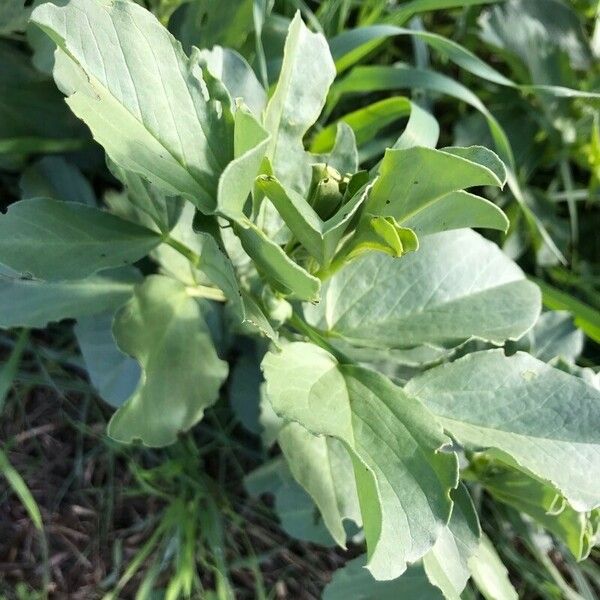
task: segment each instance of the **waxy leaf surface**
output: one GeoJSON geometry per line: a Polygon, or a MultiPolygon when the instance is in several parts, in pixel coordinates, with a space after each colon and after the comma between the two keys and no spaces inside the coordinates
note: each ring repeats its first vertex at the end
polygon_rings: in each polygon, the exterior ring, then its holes
{"type": "Polygon", "coordinates": [[[305,306],[305,314],[311,323],[326,332],[362,346],[410,347],[426,343],[456,342],[474,337],[502,344],[507,339],[517,339],[533,326],[540,312],[540,293],[536,286],[526,280],[523,271],[496,246],[469,229],[436,234],[423,238],[418,251],[398,259],[381,254],[370,254],[355,260],[338,272],[322,286],[322,303],[317,306],[305,306]]]}
{"type": "Polygon", "coordinates": [[[0,262],[20,272],[30,274],[37,278],[49,280],[77,279],[86,277],[98,271],[135,262],[149,253],[161,240],[161,236],[153,231],[139,226],[96,208],[73,202],[65,202],[41,198],[20,201],[10,205],[7,214],[0,216],[0,262]]]}
{"type": "Polygon", "coordinates": [[[344,443],[353,458],[355,476],[369,556],[369,569],[377,579],[393,579],[406,570],[407,564],[423,556],[433,545],[449,518],[452,505],[449,493],[457,484],[457,460],[454,454],[440,451],[449,441],[433,417],[416,398],[409,396],[382,375],[356,366],[339,364],[331,354],[312,344],[298,342],[286,345],[280,353],[268,353],[263,362],[268,397],[276,413],[285,420],[299,423],[314,435],[333,437],[344,443]]]}
{"type": "Polygon", "coordinates": [[[139,173],[170,195],[182,195],[205,211],[213,211],[219,175],[233,156],[233,142],[230,125],[224,117],[217,100],[206,96],[206,88],[200,68],[185,55],[180,44],[149,11],[134,3],[123,0],[73,0],[59,4],[46,3],[34,9],[32,18],[58,45],[54,75],[58,85],[67,96],[67,102],[74,113],[88,125],[97,141],[103,146],[113,161],[122,167],[139,173]]]}
{"type": "Polygon", "coordinates": [[[555,486],[576,510],[585,511],[600,505],[600,478],[592,476],[600,470],[600,392],[580,379],[550,366],[524,353],[506,357],[502,350],[491,350],[468,355],[452,363],[437,367],[411,380],[405,390],[421,399],[436,415],[446,430],[460,442],[471,448],[488,449],[500,459],[514,465],[555,486]]]}
{"type": "Polygon", "coordinates": [[[202,305],[188,294],[185,285],[164,276],[149,276],[135,290],[134,297],[117,313],[112,331],[121,350],[137,359],[143,370],[143,375],[135,392],[113,416],[108,426],[108,435],[122,442],[131,442],[139,438],[147,446],[164,446],[176,441],[177,435],[188,430],[202,418],[205,409],[216,401],[220,387],[227,374],[227,364],[218,358],[203,313],[202,305]]]}

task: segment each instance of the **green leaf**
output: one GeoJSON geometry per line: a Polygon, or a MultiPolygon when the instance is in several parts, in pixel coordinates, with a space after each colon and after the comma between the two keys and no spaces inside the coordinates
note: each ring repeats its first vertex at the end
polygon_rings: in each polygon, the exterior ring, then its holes
{"type": "Polygon", "coordinates": [[[564,310],[568,311],[573,315],[575,325],[580,328],[593,340],[600,343],[600,312],[592,307],[571,295],[558,289],[551,285],[537,278],[529,277],[542,289],[542,299],[545,306],[552,310],[564,310]]]}
{"type": "Polygon", "coordinates": [[[114,310],[126,302],[132,294],[134,284],[140,281],[139,271],[131,268],[112,269],[83,280],[56,282],[44,282],[19,278],[18,274],[10,275],[0,274],[0,328],[20,327],[43,328],[50,323],[64,319],[95,315],[110,310],[114,310]]]}
{"type": "Polygon", "coordinates": [[[518,600],[518,595],[509,579],[508,572],[494,548],[492,543],[487,536],[483,533],[477,552],[473,555],[469,561],[469,566],[472,576],[477,587],[486,600],[518,600]]]}
{"type": "Polygon", "coordinates": [[[189,296],[183,284],[162,276],[151,276],[135,288],[134,297],[117,313],[113,327],[113,334],[121,350],[137,359],[143,370],[142,378],[135,392],[113,416],[108,426],[108,434],[119,442],[130,442],[139,438],[147,446],[164,446],[174,442],[178,434],[188,430],[202,418],[205,409],[216,401],[220,387],[227,374],[227,364],[218,358],[205,319],[205,310],[201,304],[189,296]]]}
{"type": "Polygon", "coordinates": [[[517,339],[533,326],[540,312],[540,291],[526,279],[519,267],[504,255],[498,247],[469,229],[430,235],[422,239],[419,251],[405,256],[398,260],[382,254],[370,254],[349,263],[322,286],[322,301],[317,307],[305,306],[305,314],[310,323],[332,336],[341,337],[357,345],[392,348],[416,346],[425,343],[456,343],[474,337],[500,344],[507,339],[517,339]]]}
{"type": "Polygon", "coordinates": [[[184,3],[174,14],[169,22],[169,28],[183,44],[186,51],[190,51],[194,45],[199,48],[211,48],[217,45],[234,48],[242,47],[247,37],[252,31],[252,14],[253,4],[252,0],[228,0],[224,2],[214,2],[214,0],[195,0],[197,1],[184,3]]]}
{"type": "Polygon", "coordinates": [[[197,236],[201,238],[202,244],[200,267],[209,279],[223,291],[240,325],[247,325],[253,333],[257,332],[276,342],[278,337],[262,309],[249,293],[240,286],[232,263],[225,251],[210,233],[195,232],[197,236]]]}
{"type": "Polygon", "coordinates": [[[326,40],[322,35],[310,32],[297,12],[290,25],[285,44],[283,62],[278,83],[266,109],[264,124],[272,137],[268,154],[274,169],[275,176],[285,185],[299,192],[305,192],[310,182],[310,163],[303,145],[303,137],[322,111],[329,88],[335,77],[335,69],[326,40]]]}
{"type": "MultiPolygon", "coordinates": [[[[580,68],[589,60],[590,54],[585,41],[585,34],[574,12],[555,0],[548,0],[549,11],[546,7],[540,10],[536,0],[520,0],[505,3],[503,8],[495,7],[481,17],[484,39],[496,46],[503,47],[504,41],[499,37],[505,37],[511,47],[528,63],[533,74],[540,71],[539,66],[543,65],[544,51],[530,52],[534,44],[545,50],[549,43],[566,46],[580,68]]],[[[534,83],[543,85],[519,85],[479,58],[469,50],[452,40],[440,35],[418,29],[406,29],[392,25],[380,24],[348,30],[330,40],[330,48],[335,59],[338,72],[345,70],[388,38],[395,36],[409,36],[429,46],[446,59],[479,78],[506,87],[544,92],[557,97],[569,97],[598,98],[599,94],[592,92],[583,92],[559,85],[545,85],[563,82],[534,77],[534,83]]]]}
{"type": "Polygon", "coordinates": [[[309,158],[312,164],[317,163],[323,163],[337,170],[342,174],[353,174],[357,172],[359,168],[359,158],[355,134],[351,127],[341,121],[336,124],[336,133],[334,143],[330,151],[323,154],[316,154],[310,153],[309,158]]]}
{"type": "Polygon", "coordinates": [[[512,464],[553,485],[560,491],[575,510],[586,511],[600,505],[600,480],[588,476],[600,467],[600,432],[597,427],[600,417],[600,391],[589,386],[581,379],[554,368],[524,353],[506,357],[500,349],[471,354],[450,364],[432,369],[410,381],[405,388],[407,392],[420,398],[436,415],[449,433],[469,448],[490,450],[492,455],[507,463],[512,464]]]}
{"type": "Polygon", "coordinates": [[[7,35],[16,32],[20,32],[26,29],[27,24],[31,10],[31,8],[25,6],[25,0],[0,0],[0,35],[7,35]]]}
{"type": "Polygon", "coordinates": [[[28,167],[22,173],[19,183],[22,199],[41,197],[80,203],[91,206],[96,206],[97,202],[94,192],[89,182],[84,178],[79,169],[61,157],[46,156],[28,167]]]}
{"type": "Polygon", "coordinates": [[[135,262],[146,255],[161,242],[161,237],[155,232],[138,226],[101,210],[78,203],[39,198],[20,201],[10,205],[7,213],[0,217],[0,262],[18,271],[49,280],[76,279],[85,277],[101,270],[135,262]]]}
{"type": "Polygon", "coordinates": [[[402,97],[392,97],[375,102],[345,115],[336,122],[331,124],[317,132],[311,140],[310,150],[314,153],[322,153],[331,149],[334,143],[338,123],[342,122],[347,124],[354,132],[357,144],[360,146],[373,138],[382,130],[402,117],[410,115],[412,104],[408,98],[402,97]]]}
{"type": "MultiPolygon", "coordinates": [[[[392,90],[400,88],[419,89],[450,96],[468,104],[480,112],[485,118],[499,156],[507,165],[507,182],[525,217],[528,225],[535,235],[541,236],[552,252],[561,262],[566,263],[566,260],[550,236],[545,227],[526,203],[523,191],[516,175],[517,168],[512,149],[506,133],[498,121],[476,94],[468,88],[451,78],[431,70],[418,69],[402,64],[391,66],[374,66],[356,67],[345,79],[333,86],[328,103],[328,113],[332,110],[344,93],[363,93],[392,90]]],[[[556,94],[567,97],[579,93],[555,87],[556,94]]]]}
{"type": "Polygon", "coordinates": [[[553,79],[552,72],[553,63],[560,60],[559,51],[566,53],[573,69],[588,70],[592,58],[585,31],[576,12],[565,3],[555,0],[549,0],[542,5],[534,0],[512,0],[483,12],[479,18],[480,36],[485,42],[519,57],[526,64],[533,83],[544,84],[559,84],[563,81],[553,79]],[[538,52],[531,52],[532,48],[536,48],[538,52]]]}
{"type": "Polygon", "coordinates": [[[448,521],[452,505],[449,490],[457,485],[457,460],[454,454],[440,451],[449,441],[431,415],[416,398],[409,396],[383,376],[356,366],[339,364],[333,356],[315,345],[304,343],[290,343],[280,353],[268,353],[263,362],[268,397],[276,413],[287,421],[297,422],[314,435],[323,435],[340,440],[351,454],[369,555],[369,570],[378,579],[393,579],[406,570],[407,564],[423,556],[433,545],[441,529],[448,521]]]}
{"type": "Polygon", "coordinates": [[[117,346],[112,333],[112,328],[114,313],[110,312],[90,317],[83,317],[78,319],[74,331],[92,384],[102,399],[118,409],[134,392],[140,379],[141,371],[137,361],[122,353],[117,346]]]}
{"type": "Polygon", "coordinates": [[[423,600],[443,600],[443,594],[428,581],[427,577],[421,565],[411,565],[402,576],[392,581],[377,581],[365,567],[366,559],[364,555],[349,561],[346,565],[335,572],[331,581],[325,588],[323,594],[323,600],[394,600],[406,599],[423,600]]]}
{"type": "Polygon", "coordinates": [[[470,576],[468,561],[478,548],[481,531],[478,518],[467,488],[462,484],[451,494],[454,503],[451,518],[447,526],[440,535],[434,546],[423,558],[423,565],[429,581],[444,593],[444,597],[450,600],[459,600],[470,576]]]}
{"type": "Polygon", "coordinates": [[[259,351],[261,346],[246,338],[240,341],[236,348],[241,353],[232,365],[228,385],[228,389],[230,405],[238,421],[242,424],[244,428],[256,435],[260,435],[262,428],[260,422],[260,387],[263,380],[260,365],[264,352],[259,351]]]}
{"type": "MultiPolygon", "coordinates": [[[[264,175],[256,179],[257,188],[268,197],[289,228],[311,256],[317,259],[322,266],[330,262],[348,226],[367,196],[367,190],[363,188],[359,189],[350,199],[346,199],[340,194],[338,186],[334,183],[333,195],[340,204],[332,216],[323,221],[316,211],[303,196],[289,188],[285,188],[275,177],[264,175]]],[[[327,175],[316,183],[316,187],[325,182],[332,182],[333,178],[328,167],[324,167],[327,175]]],[[[317,168],[325,165],[313,165],[317,174],[317,168]]]]}
{"type": "Polygon", "coordinates": [[[5,453],[0,448],[0,471],[6,479],[9,485],[18,497],[25,508],[31,520],[38,531],[43,531],[43,523],[38,505],[22,477],[14,468],[10,463],[5,453]]]}
{"type": "Polygon", "coordinates": [[[310,274],[288,257],[281,247],[274,242],[261,230],[250,221],[246,219],[235,222],[234,230],[247,254],[252,258],[258,270],[277,290],[292,297],[312,302],[317,302],[319,298],[320,280],[310,274]]]}
{"type": "Polygon", "coordinates": [[[88,144],[88,136],[82,124],[70,113],[54,83],[34,69],[29,55],[18,49],[16,45],[0,39],[0,58],[2,65],[0,72],[0,86],[2,90],[0,102],[0,156],[8,154],[18,167],[20,161],[18,155],[41,153],[63,152],[80,149],[88,144]]]}
{"type": "Polygon", "coordinates": [[[283,457],[279,457],[262,465],[244,477],[245,488],[249,494],[256,497],[265,494],[272,494],[274,498],[274,508],[283,530],[294,539],[303,540],[324,546],[333,546],[334,542],[319,516],[317,508],[310,497],[305,491],[293,478],[283,457]]]}
{"type": "Polygon", "coordinates": [[[399,257],[406,253],[418,250],[419,244],[417,236],[412,229],[399,226],[396,220],[392,217],[374,216],[370,214],[365,214],[348,243],[341,252],[347,255],[348,261],[364,253],[373,251],[386,253],[393,257],[399,257]]]}
{"type": "Polygon", "coordinates": [[[406,149],[418,146],[430,148],[435,148],[439,140],[440,127],[435,117],[415,103],[411,103],[411,110],[409,118],[404,131],[392,147],[395,149],[406,149]]]}
{"type": "MultiPolygon", "coordinates": [[[[168,197],[158,188],[139,175],[120,167],[108,159],[108,166],[113,175],[120,180],[125,188],[127,203],[126,207],[130,210],[135,210],[138,214],[137,222],[149,228],[157,228],[160,233],[167,234],[175,227],[180,217],[183,205],[183,199],[179,197],[168,197]]],[[[120,214],[120,211],[112,210],[124,218],[128,218],[128,215],[120,214]]],[[[112,207],[111,202],[107,201],[108,205],[112,207]]]]}
{"type": "Polygon", "coordinates": [[[7,359],[2,364],[0,368],[0,415],[2,415],[6,399],[12,388],[14,380],[18,372],[23,354],[29,340],[29,331],[26,329],[22,329],[19,334],[11,351],[7,359]]]}
{"type": "Polygon", "coordinates": [[[597,531],[586,513],[576,512],[554,488],[518,470],[507,467],[496,461],[491,462],[482,457],[475,461],[473,470],[477,479],[494,498],[530,516],[538,523],[564,542],[577,560],[583,560],[588,556],[594,544],[597,531]]]}
{"type": "Polygon", "coordinates": [[[232,158],[233,152],[230,124],[218,98],[204,96],[205,85],[199,68],[183,52],[180,45],[152,14],[134,3],[123,0],[72,0],[65,5],[43,4],[34,10],[32,18],[58,45],[54,75],[73,112],[89,126],[94,136],[115,163],[144,177],[159,187],[168,195],[182,195],[207,213],[214,209],[219,175],[232,158]]]}
{"type": "Polygon", "coordinates": [[[464,188],[485,185],[502,186],[505,180],[504,166],[494,153],[482,147],[474,147],[461,149],[449,148],[442,151],[428,148],[414,147],[409,149],[387,150],[379,169],[379,177],[375,183],[364,209],[372,214],[394,217],[399,225],[412,228],[419,236],[446,230],[468,227],[490,227],[506,231],[508,227],[508,219],[498,207],[483,198],[460,191],[464,188]]]}
{"type": "Polygon", "coordinates": [[[223,48],[215,45],[211,50],[203,50],[196,56],[206,61],[209,71],[224,84],[234,102],[237,99],[242,99],[244,104],[248,107],[254,116],[260,119],[267,102],[267,95],[251,67],[241,55],[229,48],[223,48]]]}
{"type": "Polygon", "coordinates": [[[531,341],[530,354],[543,361],[548,362],[555,358],[560,357],[570,362],[574,363],[582,352],[584,343],[584,335],[582,331],[574,326],[569,312],[549,311],[542,314],[534,327],[528,334],[531,341]]]}
{"type": "Polygon", "coordinates": [[[250,112],[241,105],[236,111],[234,117],[234,158],[227,166],[219,179],[217,201],[217,210],[223,215],[232,219],[244,219],[244,206],[253,187],[254,182],[268,147],[270,136],[250,112]]]}
{"type": "Polygon", "coordinates": [[[337,544],[345,548],[346,544],[346,532],[342,521],[349,519],[360,525],[361,519],[359,503],[351,458],[341,442],[334,438],[313,435],[298,423],[289,423],[280,430],[277,439],[293,476],[311,496],[319,509],[325,525],[337,544]]]}

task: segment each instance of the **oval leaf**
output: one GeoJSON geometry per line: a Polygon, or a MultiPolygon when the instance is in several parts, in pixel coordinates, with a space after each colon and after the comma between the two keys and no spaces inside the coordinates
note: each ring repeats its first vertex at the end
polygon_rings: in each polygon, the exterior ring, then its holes
{"type": "Polygon", "coordinates": [[[457,342],[474,337],[500,344],[507,339],[517,339],[533,326],[540,312],[540,293],[536,286],[526,280],[522,271],[496,246],[469,229],[425,236],[418,251],[398,259],[381,254],[369,254],[352,262],[327,281],[322,290],[323,301],[317,307],[305,306],[305,313],[310,322],[328,333],[362,346],[410,347],[425,343],[457,342]]]}

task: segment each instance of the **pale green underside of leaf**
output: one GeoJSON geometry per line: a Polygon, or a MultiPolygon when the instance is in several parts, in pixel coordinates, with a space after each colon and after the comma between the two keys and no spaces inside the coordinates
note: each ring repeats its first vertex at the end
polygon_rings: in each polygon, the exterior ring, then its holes
{"type": "Polygon", "coordinates": [[[392,581],[377,581],[365,567],[366,559],[364,555],[349,561],[346,565],[335,572],[331,581],[325,588],[323,594],[323,600],[443,600],[443,594],[429,582],[421,564],[411,565],[402,576],[392,581]]]}
{"type": "Polygon", "coordinates": [[[580,379],[550,366],[524,353],[506,357],[501,350],[492,350],[469,355],[453,363],[437,367],[410,381],[404,389],[423,400],[436,415],[449,433],[462,443],[472,448],[488,449],[500,459],[516,465],[555,486],[576,510],[585,511],[600,505],[600,479],[589,475],[600,471],[600,393],[580,379]]]}
{"type": "Polygon", "coordinates": [[[325,524],[338,545],[345,547],[347,537],[342,521],[349,519],[360,525],[361,519],[359,503],[351,458],[341,442],[335,438],[313,435],[300,425],[292,422],[285,425],[278,434],[277,441],[282,450],[293,476],[311,496],[319,508],[325,524]]]}
{"type": "Polygon", "coordinates": [[[91,317],[83,317],[78,319],[74,331],[92,384],[102,399],[115,407],[119,407],[131,396],[138,384],[141,372],[139,364],[133,359],[120,351],[112,334],[113,312],[109,312],[91,317]]]}
{"type": "Polygon", "coordinates": [[[208,233],[195,232],[195,236],[201,239],[202,243],[200,268],[210,281],[221,289],[229,302],[237,320],[237,324],[245,324],[250,328],[276,342],[278,336],[261,308],[247,291],[240,287],[233,264],[224,249],[220,247],[213,237],[208,233]]]}
{"type": "Polygon", "coordinates": [[[307,541],[324,546],[331,546],[335,544],[322,520],[318,518],[318,512],[314,503],[308,494],[294,479],[283,457],[280,456],[262,465],[247,475],[244,479],[244,485],[250,495],[257,496],[268,493],[274,495],[274,509],[283,530],[294,539],[307,541]]]}
{"type": "Polygon", "coordinates": [[[351,262],[323,285],[321,303],[317,306],[305,306],[305,315],[312,324],[330,334],[364,346],[409,347],[425,343],[456,342],[474,337],[500,344],[507,339],[517,339],[533,326],[540,312],[540,296],[538,288],[526,280],[520,268],[495,245],[469,229],[436,234],[423,238],[418,252],[397,259],[381,254],[372,254],[351,262]]]}
{"type": "Polygon", "coordinates": [[[21,199],[38,198],[42,197],[58,200],[77,202],[91,206],[96,206],[96,198],[91,185],[76,166],[59,156],[46,156],[26,168],[23,172],[19,181],[19,187],[21,191],[21,199]]]}
{"type": "Polygon", "coordinates": [[[443,592],[445,597],[449,600],[460,600],[460,595],[464,589],[470,576],[468,561],[477,550],[481,533],[478,517],[467,489],[462,483],[452,494],[454,503],[451,518],[448,524],[441,534],[433,548],[423,557],[423,565],[429,581],[443,592]]]}
{"type": "Polygon", "coordinates": [[[234,159],[227,166],[220,177],[218,185],[217,208],[221,214],[233,219],[243,218],[244,206],[253,186],[254,181],[266,153],[270,138],[268,133],[245,107],[239,106],[234,115],[234,159]]]}
{"type": "Polygon", "coordinates": [[[181,194],[205,211],[214,209],[219,175],[232,157],[231,131],[215,102],[206,98],[206,91],[199,68],[191,63],[179,44],[151,13],[135,3],[119,0],[72,0],[67,4],[59,6],[48,3],[35,9],[31,20],[45,30],[58,45],[54,75],[74,113],[90,127],[94,136],[116,163],[145,177],[171,195],[181,194]]]}
{"type": "Polygon", "coordinates": [[[181,197],[168,197],[157,187],[136,173],[123,169],[107,158],[107,164],[110,171],[124,185],[127,201],[131,205],[131,209],[137,213],[137,222],[150,228],[155,228],[162,233],[167,234],[175,227],[180,217],[184,201],[181,197]]]}
{"type": "Polygon", "coordinates": [[[311,343],[291,343],[279,353],[268,353],[263,362],[268,397],[276,413],[286,420],[299,423],[314,435],[323,435],[341,440],[351,454],[369,555],[369,569],[377,579],[393,579],[405,571],[408,563],[417,560],[432,547],[449,518],[451,506],[449,490],[457,485],[457,464],[455,455],[439,451],[448,441],[433,418],[416,399],[403,394],[401,390],[380,374],[354,366],[338,364],[332,355],[311,343]]]}
{"type": "Polygon", "coordinates": [[[577,360],[583,349],[585,337],[583,331],[575,327],[571,314],[566,311],[549,311],[542,314],[533,328],[529,333],[530,344],[529,353],[546,363],[558,356],[573,363],[577,360]]]}
{"type": "Polygon", "coordinates": [[[234,230],[247,254],[251,257],[260,273],[279,291],[294,298],[314,302],[319,300],[320,280],[313,276],[287,256],[283,249],[260,229],[246,218],[235,223],[234,230]]]}
{"type": "Polygon", "coordinates": [[[5,215],[0,216],[0,261],[14,269],[41,279],[52,280],[75,279],[83,278],[101,270],[134,262],[145,256],[161,242],[161,236],[156,233],[98,209],[78,203],[39,198],[34,198],[12,204],[5,215]]]}
{"type": "Polygon", "coordinates": [[[477,473],[477,479],[494,499],[507,504],[519,511],[530,516],[543,527],[564,542],[577,560],[583,560],[588,556],[595,542],[596,530],[588,517],[589,513],[576,512],[553,487],[521,471],[494,462],[488,472],[477,473]]]}
{"type": "Polygon", "coordinates": [[[130,267],[106,271],[83,280],[55,282],[47,282],[19,279],[16,273],[12,275],[0,274],[0,327],[5,328],[20,327],[43,328],[50,323],[65,319],[94,315],[118,308],[132,296],[134,284],[140,281],[141,277],[138,271],[130,267]]]}
{"type": "MultiPolygon", "coordinates": [[[[206,61],[208,67],[212,74],[224,84],[233,100],[241,98],[255,116],[260,119],[267,102],[267,95],[251,67],[242,56],[232,49],[215,46],[209,50],[205,49],[200,51],[197,56],[206,61]]],[[[215,10],[212,6],[210,10],[215,10]]]]}
{"type": "Polygon", "coordinates": [[[469,567],[475,584],[480,593],[488,600],[518,600],[518,595],[509,578],[508,571],[502,562],[489,538],[483,533],[477,552],[469,559],[469,567]]]}
{"type": "Polygon", "coordinates": [[[220,387],[227,374],[227,364],[218,358],[200,304],[188,295],[184,285],[167,277],[155,275],[147,277],[144,282],[135,288],[134,297],[117,313],[113,327],[113,334],[121,350],[137,359],[143,370],[142,378],[135,392],[113,416],[108,426],[109,435],[120,442],[131,442],[138,439],[148,446],[164,446],[174,442],[178,434],[189,429],[202,418],[205,409],[216,401],[220,387]]]}

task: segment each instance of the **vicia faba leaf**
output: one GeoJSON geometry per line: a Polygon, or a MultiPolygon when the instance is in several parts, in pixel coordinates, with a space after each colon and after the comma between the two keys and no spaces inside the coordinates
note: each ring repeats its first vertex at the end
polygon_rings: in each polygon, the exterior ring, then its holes
{"type": "Polygon", "coordinates": [[[433,417],[416,398],[409,396],[382,375],[353,365],[341,364],[328,352],[312,344],[297,342],[283,347],[280,353],[269,352],[263,361],[268,397],[276,413],[286,421],[297,422],[314,435],[331,437],[342,442],[352,457],[362,519],[369,556],[368,570],[378,579],[394,579],[406,570],[407,564],[421,558],[433,545],[449,519],[452,506],[450,490],[458,484],[457,458],[454,453],[442,451],[449,441],[433,417]]]}
{"type": "Polygon", "coordinates": [[[60,157],[46,156],[24,170],[19,182],[22,199],[41,197],[67,201],[78,202],[91,206],[96,206],[97,202],[94,192],[90,184],[75,165],[60,157]]]}
{"type": "Polygon", "coordinates": [[[495,549],[490,539],[483,533],[478,548],[474,555],[469,560],[469,568],[476,587],[486,600],[518,600],[518,595],[509,578],[508,571],[495,549]]]}
{"type": "Polygon", "coordinates": [[[360,208],[366,197],[366,191],[359,191],[344,204],[344,199],[335,180],[335,175],[329,170],[320,182],[330,182],[334,189],[321,194],[322,204],[330,199],[334,214],[324,221],[314,208],[302,195],[290,188],[286,188],[274,177],[266,175],[257,178],[257,186],[273,204],[291,231],[308,252],[312,256],[322,265],[328,264],[334,256],[337,247],[352,219],[360,208]]]}
{"type": "Polygon", "coordinates": [[[584,347],[584,333],[574,325],[570,314],[565,311],[549,311],[542,313],[537,323],[527,335],[530,344],[528,352],[543,362],[548,362],[558,357],[574,363],[579,357],[584,347]]]}
{"type": "Polygon", "coordinates": [[[443,530],[432,549],[423,558],[423,565],[429,581],[443,592],[445,598],[449,600],[459,600],[470,576],[468,561],[478,549],[481,533],[478,517],[467,488],[461,483],[451,495],[454,503],[452,514],[449,523],[443,530]]]}
{"type": "Polygon", "coordinates": [[[310,181],[310,165],[303,144],[303,137],[319,116],[324,106],[328,90],[334,79],[336,72],[326,40],[321,34],[309,32],[298,11],[291,23],[285,44],[283,62],[278,82],[266,108],[264,124],[272,137],[268,153],[276,176],[287,186],[298,192],[305,192],[310,181]]]}
{"type": "Polygon", "coordinates": [[[598,531],[597,518],[591,518],[590,513],[575,511],[560,493],[550,485],[532,477],[520,470],[509,467],[497,461],[490,460],[484,455],[472,460],[469,470],[469,477],[474,477],[496,499],[531,517],[539,524],[563,541],[577,560],[582,560],[588,556],[595,542],[598,531]]]}
{"type": "Polygon", "coordinates": [[[244,219],[244,207],[253,186],[254,180],[260,168],[270,140],[270,136],[250,112],[242,106],[238,106],[234,116],[234,157],[224,170],[219,180],[217,198],[217,209],[220,214],[232,219],[244,219]]]}
{"type": "Polygon", "coordinates": [[[217,400],[219,389],[227,375],[227,364],[217,356],[205,318],[203,305],[188,295],[185,285],[164,276],[149,276],[135,289],[133,298],[117,313],[112,331],[120,349],[140,362],[143,372],[138,386],[133,394],[113,416],[108,425],[108,434],[120,442],[142,441],[145,445],[158,447],[174,443],[178,434],[188,430],[202,418],[205,409],[217,400]]]}
{"type": "MultiPolygon", "coordinates": [[[[183,199],[179,197],[168,197],[158,188],[136,173],[123,169],[107,158],[108,166],[113,175],[120,180],[125,189],[127,201],[131,206],[125,209],[142,213],[142,217],[138,216],[134,220],[145,226],[156,229],[163,234],[168,234],[178,223],[183,207],[183,199]]],[[[115,210],[111,205],[113,212],[119,214],[119,209],[115,210]]]]}
{"type": "Polygon", "coordinates": [[[239,99],[243,100],[255,117],[260,120],[267,102],[267,95],[251,67],[241,55],[233,50],[219,46],[215,46],[210,50],[203,50],[197,54],[198,58],[205,60],[209,70],[216,78],[223,82],[231,97],[232,101],[239,99]]]}
{"type": "Polygon", "coordinates": [[[429,582],[421,564],[411,565],[402,576],[391,581],[377,581],[365,567],[367,561],[364,555],[349,561],[346,565],[335,572],[331,581],[325,588],[323,594],[323,600],[346,600],[350,598],[354,600],[397,600],[401,599],[430,600],[443,600],[444,596],[440,590],[429,582]]]}
{"type": "Polygon", "coordinates": [[[248,219],[234,222],[234,230],[244,249],[254,262],[257,269],[271,284],[276,290],[291,297],[312,302],[318,301],[321,283],[319,279],[310,274],[303,268],[292,260],[277,243],[273,242],[265,233],[248,219]]]}
{"type": "Polygon", "coordinates": [[[419,246],[418,238],[412,229],[399,226],[397,222],[393,217],[375,216],[367,213],[362,219],[354,233],[340,252],[348,261],[370,251],[382,252],[394,257],[399,257],[408,252],[415,252],[419,246]]]}
{"type": "Polygon", "coordinates": [[[507,178],[504,166],[494,153],[482,147],[434,149],[415,147],[407,149],[387,150],[379,169],[379,177],[373,186],[364,210],[371,214],[394,217],[399,225],[412,228],[420,236],[450,229],[458,229],[466,227],[485,227],[507,231],[508,220],[502,211],[492,203],[478,196],[465,192],[464,188],[483,185],[502,186],[507,178]]]}
{"type": "Polygon", "coordinates": [[[42,328],[51,323],[65,319],[92,316],[117,308],[126,302],[132,295],[134,285],[142,280],[141,275],[135,268],[124,268],[108,270],[85,279],[54,282],[48,282],[22,278],[17,273],[9,274],[0,273],[0,328],[20,327],[42,328]]]}
{"type": "Polygon", "coordinates": [[[318,518],[318,510],[309,495],[294,479],[283,457],[280,456],[255,469],[244,478],[244,484],[248,493],[255,497],[265,494],[272,494],[274,498],[274,508],[283,530],[289,535],[296,539],[303,540],[324,546],[333,546],[334,542],[325,526],[322,520],[318,518]]]}
{"type": "Polygon", "coordinates": [[[343,339],[360,346],[395,348],[408,348],[427,343],[457,343],[473,337],[501,344],[508,339],[517,339],[532,327],[539,315],[541,306],[539,289],[527,280],[518,266],[504,255],[498,247],[471,230],[459,230],[427,236],[421,240],[419,251],[405,256],[398,260],[383,254],[370,254],[359,258],[345,266],[322,285],[322,303],[316,306],[305,306],[305,314],[310,323],[327,335],[343,339]]]}
{"type": "Polygon", "coordinates": [[[141,370],[137,361],[121,352],[117,346],[112,333],[112,328],[114,313],[110,312],[90,317],[79,317],[74,329],[77,339],[91,383],[97,391],[101,398],[117,409],[133,394],[139,382],[141,370]]]}
{"type": "Polygon", "coordinates": [[[524,353],[506,357],[501,349],[472,353],[452,363],[437,367],[411,380],[404,390],[423,401],[451,435],[468,448],[488,451],[502,461],[520,468],[555,487],[576,511],[588,511],[600,505],[600,480],[589,475],[600,468],[600,432],[597,425],[600,419],[600,392],[580,379],[550,366],[524,353]]]}
{"type": "MultiPolygon", "coordinates": [[[[234,267],[225,249],[209,231],[202,231],[195,227],[195,236],[201,241],[201,250],[197,267],[207,276],[209,280],[221,290],[228,301],[236,320],[236,325],[244,325],[251,330],[267,337],[276,342],[278,336],[262,309],[252,295],[239,284],[234,267]]],[[[194,225],[198,225],[197,218],[194,225]]]]}
{"type": "Polygon", "coordinates": [[[231,125],[222,109],[220,100],[205,96],[207,88],[200,68],[186,56],[180,45],[152,14],[137,4],[123,0],[72,0],[60,5],[45,3],[34,10],[31,20],[48,33],[58,46],[54,75],[58,85],[67,96],[67,102],[74,113],[87,124],[96,139],[115,163],[141,175],[162,189],[168,195],[182,195],[204,211],[214,211],[219,176],[233,156],[231,125]]]}
{"type": "Polygon", "coordinates": [[[37,278],[48,280],[80,279],[101,270],[135,262],[146,255],[161,242],[161,236],[156,232],[136,225],[99,209],[78,203],[39,198],[20,201],[9,206],[8,212],[0,218],[0,262],[22,273],[28,273],[37,278]]]}
{"type": "Polygon", "coordinates": [[[276,439],[285,457],[292,475],[310,495],[319,509],[325,525],[337,544],[345,548],[346,544],[346,530],[343,522],[348,519],[359,525],[362,523],[359,502],[351,457],[341,441],[331,437],[315,436],[298,423],[290,422],[281,429],[276,439]]]}

